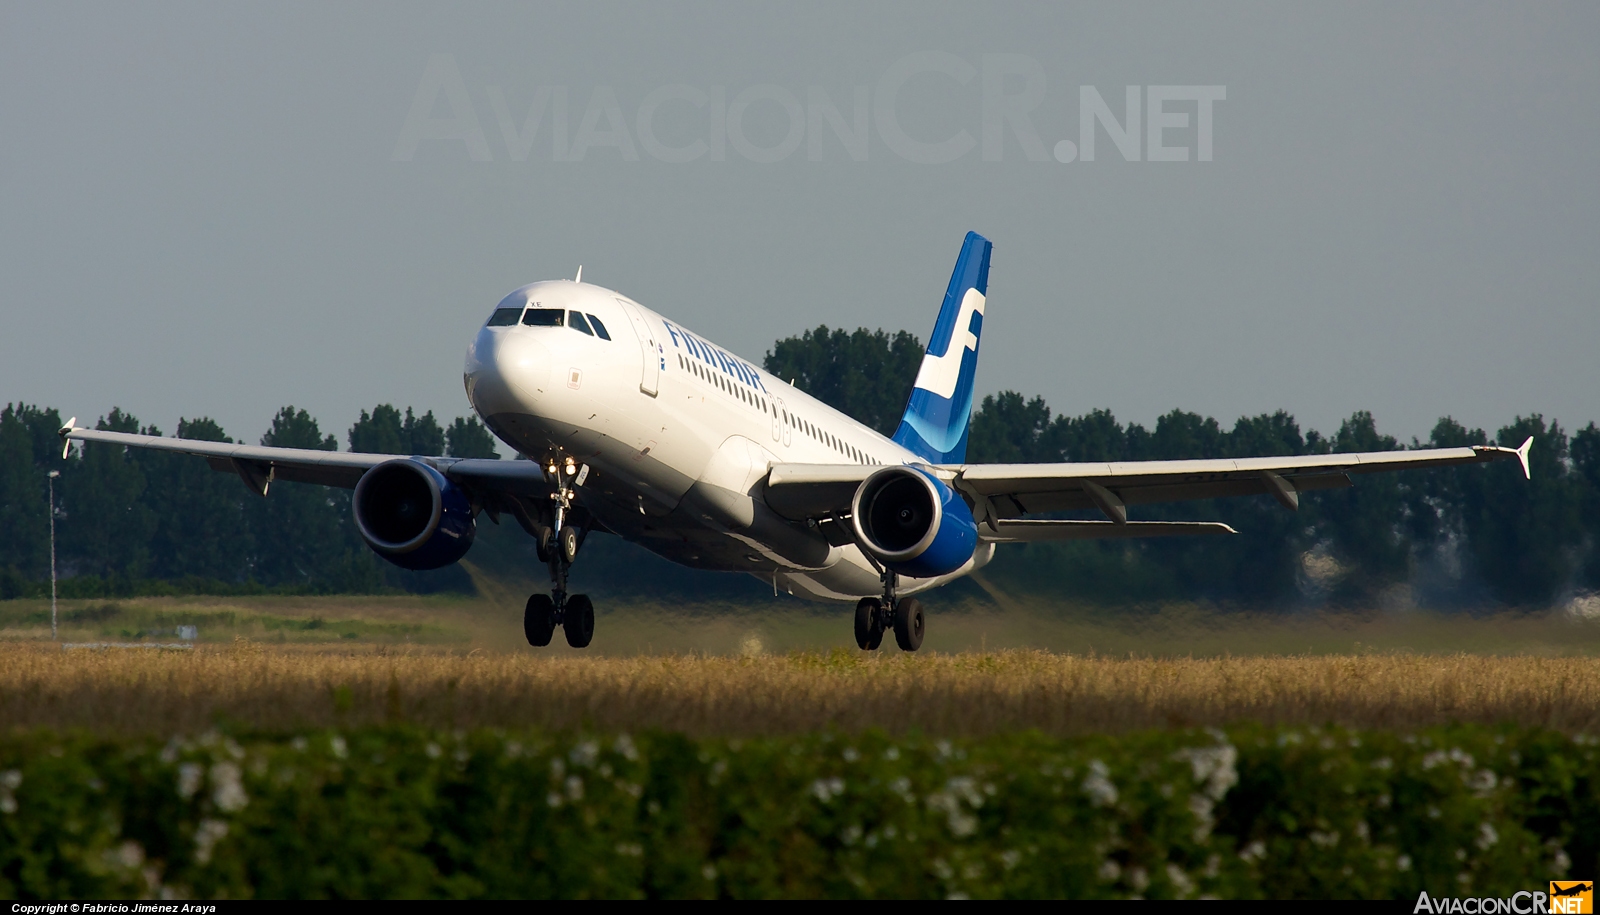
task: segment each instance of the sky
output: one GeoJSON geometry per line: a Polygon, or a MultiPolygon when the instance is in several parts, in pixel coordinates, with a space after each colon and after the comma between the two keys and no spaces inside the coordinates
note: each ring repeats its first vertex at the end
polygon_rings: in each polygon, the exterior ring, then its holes
{"type": "Polygon", "coordinates": [[[460,377],[466,343],[502,295],[529,281],[574,276],[618,290],[756,362],[776,340],[819,325],[910,330],[926,340],[965,232],[977,230],[995,243],[978,376],[979,393],[1015,389],[1074,416],[1097,407],[1146,425],[1174,407],[1231,420],[1280,409],[1327,433],[1355,410],[1372,410],[1382,432],[1423,439],[1440,415],[1492,430],[1532,411],[1579,428],[1600,415],[1600,5],[1169,3],[513,3],[4,3],[0,15],[0,400],[50,405],[89,423],[117,405],[171,435],[179,418],[215,417],[234,437],[254,443],[283,404],[309,409],[342,443],[359,410],[385,401],[451,418],[469,412],[460,377]]]}

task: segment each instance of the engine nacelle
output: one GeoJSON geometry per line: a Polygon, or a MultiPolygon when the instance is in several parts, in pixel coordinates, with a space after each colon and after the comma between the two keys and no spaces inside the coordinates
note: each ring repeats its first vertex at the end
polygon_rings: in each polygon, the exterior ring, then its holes
{"type": "Polygon", "coordinates": [[[858,539],[878,561],[894,572],[918,578],[929,578],[955,571],[972,558],[978,540],[977,527],[968,505],[954,490],[929,473],[909,466],[892,466],[876,471],[861,483],[852,501],[852,522],[858,539]]]}
{"type": "Polygon", "coordinates": [[[433,467],[412,459],[395,459],[372,467],[360,479],[353,494],[353,515],[362,538],[373,551],[391,563],[410,570],[433,570],[455,563],[467,553],[475,538],[475,523],[469,499],[455,484],[433,467]]]}

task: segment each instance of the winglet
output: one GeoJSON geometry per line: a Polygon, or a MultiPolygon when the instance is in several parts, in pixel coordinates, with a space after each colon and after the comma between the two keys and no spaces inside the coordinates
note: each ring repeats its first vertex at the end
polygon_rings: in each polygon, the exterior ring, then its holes
{"type": "Polygon", "coordinates": [[[1530,435],[1515,451],[1525,475],[1525,478],[1531,480],[1531,472],[1529,460],[1529,455],[1534,438],[1530,435]]]}
{"type": "Polygon", "coordinates": [[[65,460],[69,456],[71,445],[71,439],[67,437],[76,427],[76,417],[74,416],[67,421],[66,423],[58,432],[63,441],[63,448],[62,459],[65,460]]]}

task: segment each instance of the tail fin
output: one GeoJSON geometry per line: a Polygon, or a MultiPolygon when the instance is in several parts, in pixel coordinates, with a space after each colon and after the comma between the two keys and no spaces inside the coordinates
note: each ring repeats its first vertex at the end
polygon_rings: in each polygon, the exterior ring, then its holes
{"type": "Polygon", "coordinates": [[[983,237],[969,231],[965,239],[909,401],[893,440],[933,464],[963,463],[965,459],[972,408],[974,381],[985,303],[992,244],[983,237]]]}

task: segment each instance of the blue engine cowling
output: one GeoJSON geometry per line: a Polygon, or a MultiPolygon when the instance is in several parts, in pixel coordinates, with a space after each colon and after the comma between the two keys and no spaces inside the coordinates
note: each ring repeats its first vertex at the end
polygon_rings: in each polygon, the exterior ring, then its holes
{"type": "Polygon", "coordinates": [[[363,475],[355,488],[352,509],[360,534],[369,547],[381,557],[402,568],[421,571],[441,568],[461,559],[469,550],[475,538],[475,523],[470,502],[464,492],[435,468],[414,459],[396,459],[374,466],[363,475]]]}
{"type": "Polygon", "coordinates": [[[976,523],[967,504],[954,490],[927,472],[908,466],[893,466],[876,471],[860,484],[852,501],[852,522],[858,539],[878,561],[894,572],[917,578],[935,577],[957,570],[973,556],[978,540],[976,523]]]}

